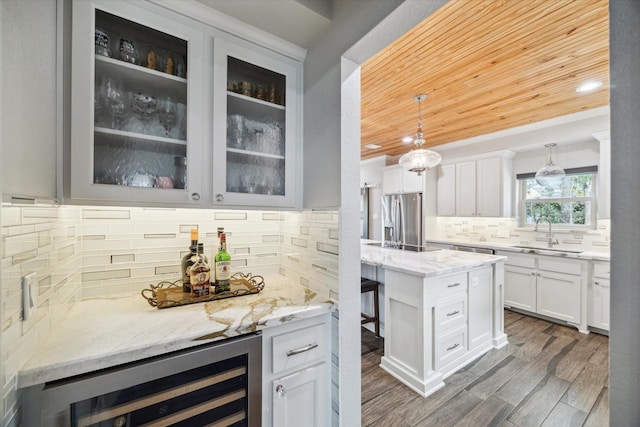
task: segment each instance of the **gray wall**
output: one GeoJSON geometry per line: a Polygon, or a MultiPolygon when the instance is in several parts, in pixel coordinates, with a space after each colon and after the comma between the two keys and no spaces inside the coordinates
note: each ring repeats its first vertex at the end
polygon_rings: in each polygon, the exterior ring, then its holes
{"type": "MultiPolygon", "coordinates": [[[[333,5],[333,18],[330,26],[322,38],[308,51],[304,67],[304,195],[303,204],[305,208],[328,207],[340,207],[341,153],[341,103],[341,56],[400,4],[404,0],[334,0],[333,5]]],[[[359,144],[359,140],[352,143],[359,144]]]]}
{"type": "Polygon", "coordinates": [[[640,228],[638,216],[640,212],[640,123],[637,116],[640,111],[640,33],[640,3],[636,0],[610,0],[610,71],[612,182],[611,204],[612,208],[611,284],[610,384],[610,426],[636,426],[640,425],[640,285],[640,264],[638,260],[640,245],[640,228]]]}

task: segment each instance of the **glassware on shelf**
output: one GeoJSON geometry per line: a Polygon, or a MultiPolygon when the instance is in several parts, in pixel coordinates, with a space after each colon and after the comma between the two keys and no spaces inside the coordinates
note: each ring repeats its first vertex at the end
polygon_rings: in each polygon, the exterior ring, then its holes
{"type": "Polygon", "coordinates": [[[155,118],[157,110],[157,99],[153,96],[140,92],[133,93],[131,97],[131,104],[132,110],[136,118],[141,122],[141,126],[134,126],[131,130],[137,133],[150,134],[149,126],[152,120],[155,118]]]}
{"type": "Polygon", "coordinates": [[[103,77],[99,90],[100,102],[102,102],[111,115],[111,128],[118,130],[122,129],[123,120],[128,111],[127,93],[125,92],[123,83],[118,79],[107,77],[103,77]]]}
{"type": "Polygon", "coordinates": [[[130,37],[124,36],[119,39],[118,44],[118,49],[119,59],[125,62],[133,64],[138,64],[136,46],[137,42],[134,42],[130,37]]]}
{"type": "Polygon", "coordinates": [[[158,114],[159,120],[164,130],[164,137],[171,137],[171,133],[173,129],[176,124],[177,118],[177,107],[175,102],[169,97],[160,100],[158,107],[158,114]]]}
{"type": "Polygon", "coordinates": [[[176,123],[174,127],[170,136],[172,138],[184,141],[186,141],[187,133],[187,108],[185,104],[180,103],[176,103],[176,123]]]}
{"type": "Polygon", "coordinates": [[[104,29],[96,28],[95,31],[95,54],[100,56],[111,57],[112,55],[110,48],[110,42],[108,33],[104,29]]]}
{"type": "Polygon", "coordinates": [[[241,149],[245,148],[244,146],[245,128],[245,120],[243,116],[238,114],[234,114],[227,117],[227,146],[233,148],[241,149]]]}
{"type": "Polygon", "coordinates": [[[185,189],[187,185],[187,174],[186,176],[187,168],[187,161],[186,157],[182,156],[174,156],[175,175],[174,186],[178,189],[185,189]]]}

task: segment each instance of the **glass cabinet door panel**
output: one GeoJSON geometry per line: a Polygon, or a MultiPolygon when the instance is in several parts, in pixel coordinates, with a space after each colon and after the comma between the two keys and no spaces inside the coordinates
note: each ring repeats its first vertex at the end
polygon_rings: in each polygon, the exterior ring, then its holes
{"type": "Polygon", "coordinates": [[[295,175],[298,170],[298,122],[301,117],[298,110],[301,67],[299,63],[265,50],[249,47],[241,43],[233,43],[217,38],[215,46],[216,72],[214,76],[214,90],[219,90],[214,99],[214,179],[213,186],[215,202],[230,205],[249,205],[294,207],[296,203],[295,175]]]}
{"type": "Polygon", "coordinates": [[[187,52],[187,42],[178,38],[100,10],[95,10],[96,29],[94,123],[94,184],[168,188],[184,188],[186,168],[175,166],[186,156],[187,52]]]}
{"type": "Polygon", "coordinates": [[[202,87],[202,56],[203,34],[155,5],[115,0],[95,0],[90,2],[73,1],[71,102],[72,106],[70,195],[75,199],[173,203],[199,203],[198,188],[201,182],[197,168],[188,168],[188,158],[198,159],[201,152],[199,113],[187,106],[200,104],[202,87]]]}

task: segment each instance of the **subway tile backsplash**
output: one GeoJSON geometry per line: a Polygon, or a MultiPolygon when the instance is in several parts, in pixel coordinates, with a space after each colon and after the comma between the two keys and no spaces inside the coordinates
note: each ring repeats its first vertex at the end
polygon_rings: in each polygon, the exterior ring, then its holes
{"type": "MultiPolygon", "coordinates": [[[[488,243],[492,242],[519,245],[538,245],[547,243],[546,232],[546,227],[537,232],[530,228],[519,227],[515,218],[481,218],[459,217],[436,217],[437,226],[432,228],[436,231],[433,235],[427,236],[427,240],[443,240],[459,242],[480,243],[488,243]]],[[[585,251],[604,252],[609,252],[610,246],[610,234],[611,224],[609,219],[599,219],[596,229],[564,229],[559,226],[554,226],[553,233],[558,240],[561,247],[575,247],[585,251]]]]}
{"type": "Polygon", "coordinates": [[[328,298],[330,294],[336,297],[338,288],[338,211],[311,211],[293,212],[205,210],[187,209],[57,206],[20,206],[5,204],[2,208],[2,258],[1,305],[0,310],[3,365],[1,375],[5,411],[16,404],[16,373],[76,301],[83,298],[106,297],[136,293],[152,284],[180,279],[180,260],[188,250],[191,228],[199,228],[199,240],[205,244],[205,254],[211,259],[217,249],[217,227],[224,227],[228,235],[228,249],[232,255],[233,269],[256,274],[280,273],[328,298]],[[24,323],[21,319],[21,277],[34,271],[38,274],[39,301],[37,313],[24,323]]]}

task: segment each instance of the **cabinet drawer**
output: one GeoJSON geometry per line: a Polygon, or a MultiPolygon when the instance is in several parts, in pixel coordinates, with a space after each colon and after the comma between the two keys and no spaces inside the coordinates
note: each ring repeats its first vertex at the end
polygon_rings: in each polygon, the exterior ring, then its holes
{"type": "Polygon", "coordinates": [[[582,275],[582,266],[581,262],[577,261],[571,261],[566,259],[555,257],[538,257],[538,269],[548,271],[576,275],[582,275]]]}
{"type": "Polygon", "coordinates": [[[467,330],[466,325],[455,330],[436,339],[436,370],[455,360],[465,354],[467,350],[467,330]]]}
{"type": "Polygon", "coordinates": [[[610,264],[608,263],[594,263],[593,266],[593,276],[596,277],[608,279],[610,278],[610,264]]]}
{"type": "Polygon", "coordinates": [[[466,292],[462,294],[457,294],[447,298],[443,298],[438,300],[436,311],[436,320],[437,330],[441,333],[445,333],[459,326],[466,325],[467,319],[467,297],[466,292]]]}
{"type": "Polygon", "coordinates": [[[301,366],[323,358],[325,356],[327,347],[325,328],[324,324],[318,324],[313,326],[274,336],[272,339],[272,373],[276,373],[301,366]]]}
{"type": "Polygon", "coordinates": [[[436,283],[436,291],[439,297],[443,297],[457,293],[464,292],[466,293],[467,287],[467,273],[462,273],[443,277],[438,279],[436,283]]]}
{"type": "Polygon", "coordinates": [[[508,252],[500,253],[502,255],[507,256],[506,265],[522,267],[528,268],[532,268],[532,269],[536,267],[535,263],[536,259],[535,256],[525,255],[521,255],[508,252]]]}

